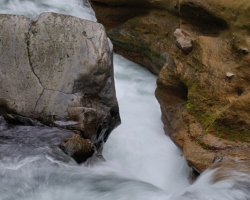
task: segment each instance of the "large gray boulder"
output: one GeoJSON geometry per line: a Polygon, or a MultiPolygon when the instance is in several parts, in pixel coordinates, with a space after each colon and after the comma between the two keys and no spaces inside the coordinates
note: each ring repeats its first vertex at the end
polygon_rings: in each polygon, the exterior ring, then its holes
{"type": "Polygon", "coordinates": [[[107,37],[104,29],[101,24],[66,15],[51,13],[44,13],[32,19],[23,16],[11,15],[0,15],[0,110],[7,110],[7,113],[11,113],[39,120],[46,124],[60,126],[71,129],[79,130],[84,137],[90,139],[99,149],[107,139],[110,133],[120,122],[119,111],[115,91],[113,74],[112,49],[112,45],[107,37]]]}

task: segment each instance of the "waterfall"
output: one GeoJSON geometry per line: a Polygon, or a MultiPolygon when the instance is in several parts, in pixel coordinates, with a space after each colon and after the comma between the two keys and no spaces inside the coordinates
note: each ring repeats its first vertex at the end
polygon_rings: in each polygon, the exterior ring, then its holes
{"type": "MultiPolygon", "coordinates": [[[[59,141],[53,137],[59,138],[68,135],[66,130],[64,135],[54,128],[8,126],[0,116],[0,200],[78,200],[82,199],[95,200],[99,199],[106,200],[178,200],[205,199],[210,200],[249,199],[248,194],[250,189],[248,176],[243,172],[227,171],[228,174],[234,173],[234,180],[230,176],[213,183],[213,178],[220,168],[208,170],[200,176],[198,180],[191,186],[187,180],[189,168],[180,151],[164,133],[159,105],[154,96],[154,91],[156,87],[156,77],[140,66],[118,55],[114,55],[114,69],[117,95],[123,124],[113,131],[104,147],[103,154],[107,161],[92,167],[87,167],[83,165],[78,165],[60,151],[54,147],[59,141]],[[4,132],[11,132],[15,137],[6,136],[4,132]]],[[[42,12],[55,12],[67,14],[86,19],[96,21],[94,13],[87,1],[73,0],[0,0],[0,13],[11,14],[20,14],[32,17],[42,12]]]]}

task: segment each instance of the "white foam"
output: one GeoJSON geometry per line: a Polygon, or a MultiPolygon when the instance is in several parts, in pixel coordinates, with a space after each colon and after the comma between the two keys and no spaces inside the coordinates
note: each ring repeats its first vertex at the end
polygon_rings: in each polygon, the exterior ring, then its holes
{"type": "Polygon", "coordinates": [[[156,76],[152,74],[147,70],[134,63],[129,61],[121,56],[115,54],[114,58],[115,68],[115,77],[117,93],[121,115],[122,123],[111,135],[104,148],[104,156],[110,161],[115,161],[120,163],[125,168],[123,172],[131,174],[137,179],[148,182],[169,191],[174,191],[177,184],[179,189],[188,185],[187,180],[188,168],[184,159],[180,156],[180,152],[170,139],[164,134],[163,125],[160,118],[161,114],[159,105],[154,95],[154,93],[156,86],[156,76]]]}
{"type": "MultiPolygon", "coordinates": [[[[19,155],[15,161],[10,152],[7,159],[0,159],[0,200],[16,199],[23,200],[80,200],[84,199],[93,200],[162,200],[182,200],[205,199],[210,200],[247,199],[246,193],[248,185],[233,187],[237,180],[226,180],[212,185],[210,181],[214,171],[209,171],[203,174],[199,180],[190,187],[187,181],[188,167],[184,158],[180,156],[180,151],[164,133],[159,106],[154,96],[156,77],[146,70],[116,54],[114,60],[117,97],[119,102],[122,124],[111,135],[104,148],[104,155],[108,161],[92,168],[76,164],[69,160],[65,163],[52,157],[55,152],[60,150],[54,146],[48,146],[50,154],[38,156],[22,158],[26,155],[19,155]]],[[[32,17],[42,12],[52,11],[71,15],[90,20],[96,21],[94,13],[87,1],[73,0],[0,0],[0,13],[21,14],[32,17]]],[[[29,150],[29,146],[25,145],[25,151],[29,150]]],[[[0,157],[5,155],[0,152],[0,157]]],[[[14,152],[16,157],[19,152],[14,152]]],[[[42,152],[42,148],[37,152],[42,152]]]]}
{"type": "Polygon", "coordinates": [[[77,0],[66,0],[68,1],[60,0],[0,0],[0,13],[7,14],[14,14],[25,15],[29,17],[33,17],[43,12],[54,12],[58,13],[67,14],[81,18],[96,21],[96,18],[94,12],[87,1],[77,0]]]}

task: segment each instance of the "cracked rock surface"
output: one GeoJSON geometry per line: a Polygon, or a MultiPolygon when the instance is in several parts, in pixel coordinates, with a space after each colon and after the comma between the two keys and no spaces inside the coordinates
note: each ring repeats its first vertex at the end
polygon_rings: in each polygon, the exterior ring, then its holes
{"type": "Polygon", "coordinates": [[[24,16],[4,15],[0,15],[0,26],[1,30],[0,35],[0,90],[0,105],[6,105],[10,109],[20,114],[30,116],[34,114],[34,110],[37,100],[40,96],[43,90],[43,88],[39,82],[38,78],[36,76],[33,72],[29,62],[27,47],[27,41],[28,33],[30,25],[30,20],[24,16]]]}
{"type": "Polygon", "coordinates": [[[112,130],[120,123],[119,110],[115,92],[113,72],[112,51],[112,45],[106,35],[105,30],[101,24],[66,15],[51,13],[43,13],[31,19],[24,16],[12,15],[0,15],[0,99],[0,111],[7,110],[7,112],[39,120],[48,125],[55,125],[70,129],[79,130],[84,137],[89,139],[100,149],[112,130]]]}

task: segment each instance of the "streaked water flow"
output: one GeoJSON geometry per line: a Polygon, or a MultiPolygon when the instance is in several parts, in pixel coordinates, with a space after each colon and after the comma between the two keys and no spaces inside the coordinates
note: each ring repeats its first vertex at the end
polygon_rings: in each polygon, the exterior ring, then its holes
{"type": "MultiPolygon", "coordinates": [[[[72,135],[69,131],[65,131],[55,128],[10,126],[0,117],[0,200],[78,200],[82,199],[95,200],[129,200],[206,199],[250,199],[246,193],[250,191],[245,185],[245,191],[240,187],[242,183],[249,185],[246,179],[234,180],[225,180],[215,183],[211,183],[215,171],[209,170],[202,175],[196,183],[190,186],[187,180],[189,169],[179,150],[163,132],[163,127],[160,117],[160,108],[154,96],[156,77],[143,68],[118,55],[114,55],[116,90],[120,108],[122,123],[111,135],[104,148],[103,154],[107,161],[92,167],[87,167],[83,165],[78,165],[70,158],[65,155],[57,146],[61,138],[72,135]]],[[[96,21],[94,13],[87,1],[67,0],[0,0],[0,13],[11,14],[21,14],[32,17],[42,12],[58,12],[96,21]]]]}

